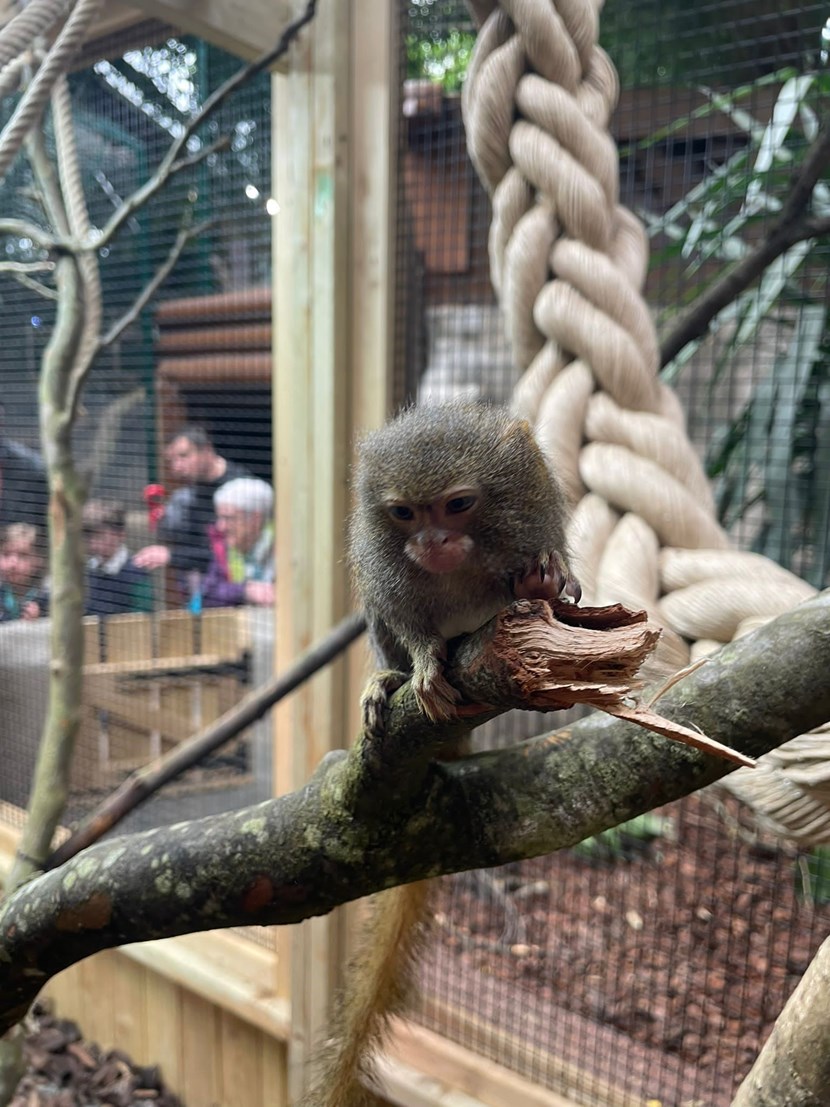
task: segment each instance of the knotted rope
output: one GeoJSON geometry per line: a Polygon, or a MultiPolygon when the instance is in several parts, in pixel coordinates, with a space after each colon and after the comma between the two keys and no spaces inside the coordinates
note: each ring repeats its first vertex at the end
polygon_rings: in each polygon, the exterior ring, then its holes
{"type": "MultiPolygon", "coordinates": [[[[648,241],[637,219],[619,203],[617,154],[607,128],[619,94],[616,71],[597,41],[599,0],[501,0],[482,24],[461,98],[470,157],[493,203],[489,248],[492,276],[520,377],[514,392],[514,407],[533,422],[574,506],[570,535],[573,557],[589,603],[621,602],[646,609],[665,630],[654,665],[671,671],[815,594],[816,589],[763,557],[734,550],[716,519],[711,491],[699,460],[687,436],[683,413],[673,392],[658,379],[659,355],[655,329],[641,293],[648,262],[648,241]]],[[[830,768],[830,733],[807,734],[773,754],[759,771],[738,770],[726,782],[781,832],[810,841],[830,840],[830,811],[821,798],[821,785],[830,768]],[[773,801],[769,782],[779,784],[773,801]]]]}

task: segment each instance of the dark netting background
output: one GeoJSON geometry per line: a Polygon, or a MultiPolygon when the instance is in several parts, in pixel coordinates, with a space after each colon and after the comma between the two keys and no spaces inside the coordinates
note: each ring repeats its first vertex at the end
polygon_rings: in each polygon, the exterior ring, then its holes
{"type": "MultiPolygon", "coordinates": [[[[211,223],[188,247],[152,305],[97,360],[85,391],[73,445],[90,475],[90,496],[124,507],[128,550],[134,553],[157,539],[144,490],[151,484],[167,504],[178,485],[165,452],[168,439],[187,424],[203,428],[222,457],[271,482],[270,225],[277,208],[270,191],[270,78],[262,74],[225,103],[187,148],[190,153],[226,134],[229,148],[173,178],[157,197],[131,217],[119,237],[100,253],[105,328],[122,315],[163,262],[185,220],[211,223]]],[[[272,674],[273,606],[199,609],[203,575],[156,570],[140,605],[153,611],[103,619],[87,628],[84,720],[78,744],[70,817],[78,817],[137,766],[201,728],[272,674]],[[158,680],[138,670],[149,661],[158,680]]],[[[119,203],[154,173],[169,144],[207,95],[241,66],[237,58],[157,22],[148,22],[90,48],[70,80],[79,155],[92,224],[101,227],[119,203]]],[[[54,317],[53,301],[4,274],[0,279],[0,395],[4,408],[2,523],[16,522],[34,512],[42,526],[38,458],[37,382],[40,362],[54,317]],[[13,504],[8,497],[9,453],[14,455],[27,483],[13,504]]],[[[46,699],[48,620],[7,622],[0,626],[0,662],[3,684],[3,765],[0,788],[6,818],[16,822],[26,800],[46,699]]],[[[129,818],[126,829],[170,822],[258,801],[272,794],[270,726],[265,722],[175,783],[129,818]]],[[[43,219],[27,162],[20,157],[0,189],[3,215],[43,219]]],[[[37,258],[31,241],[9,237],[2,244],[6,259],[24,262],[37,258]]],[[[8,119],[14,101],[5,99],[1,110],[8,119]]]]}
{"type": "MultiPolygon", "coordinates": [[[[437,906],[437,927],[416,1016],[429,1027],[585,1105],[727,1103],[828,928],[830,887],[822,849],[808,854],[766,835],[735,800],[711,789],[563,854],[444,881],[437,906]]],[[[753,176],[748,134],[766,127],[781,91],[827,64],[826,5],[762,3],[677,4],[666,0],[608,0],[602,11],[602,42],[620,70],[621,94],[613,125],[621,153],[621,197],[650,227],[653,259],[646,293],[659,321],[699,292],[735,250],[762,237],[776,211],[753,176]],[[726,94],[726,111],[710,110],[712,93],[726,94]],[[746,224],[736,220],[751,195],[756,201],[746,224]]],[[[684,402],[691,437],[713,478],[721,518],[741,545],[767,554],[821,587],[830,572],[830,347],[826,321],[830,248],[826,239],[772,273],[670,377],[684,402]]],[[[401,0],[402,113],[399,167],[397,365],[402,394],[417,398],[465,394],[508,399],[515,377],[487,273],[489,202],[466,157],[458,93],[475,33],[464,4],[454,0],[401,0]]],[[[762,183],[783,198],[793,159],[803,155],[813,109],[808,101],[788,141],[780,172],[762,183]]],[[[523,716],[490,724],[484,741],[503,744],[546,723],[523,716]]]]}

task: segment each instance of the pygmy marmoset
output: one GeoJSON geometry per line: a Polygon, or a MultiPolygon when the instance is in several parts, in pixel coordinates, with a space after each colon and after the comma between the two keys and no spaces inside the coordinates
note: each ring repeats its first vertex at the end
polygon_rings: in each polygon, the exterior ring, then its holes
{"type": "MultiPolygon", "coordinates": [[[[527,423],[498,408],[455,401],[446,404],[408,409],[360,443],[356,473],[356,503],[350,525],[350,562],[374,647],[383,670],[373,678],[363,696],[364,724],[369,733],[382,726],[387,695],[410,675],[419,706],[434,721],[454,714],[458,697],[443,672],[447,640],[477,629],[515,598],[555,598],[563,591],[578,600],[580,588],[568,571],[565,553],[565,499],[527,423]]],[[[407,995],[424,928],[430,881],[419,881],[390,889],[379,896],[363,944],[350,968],[342,1004],[334,1020],[315,1083],[303,1103],[308,1107],[363,1107],[373,1101],[366,1085],[372,1059],[393,1012],[400,1009],[407,995]]]]}
{"type": "MultiPolygon", "coordinates": [[[[578,600],[580,588],[567,567],[564,496],[527,422],[500,408],[460,400],[437,405],[408,408],[382,428],[366,436],[359,448],[355,480],[356,502],[350,525],[350,557],[355,584],[365,611],[373,646],[383,668],[412,676],[412,686],[423,712],[434,721],[452,716],[458,696],[443,674],[447,640],[477,629],[515,598],[556,598],[563,591],[578,600]]],[[[383,699],[384,676],[367,693],[383,699]]]]}

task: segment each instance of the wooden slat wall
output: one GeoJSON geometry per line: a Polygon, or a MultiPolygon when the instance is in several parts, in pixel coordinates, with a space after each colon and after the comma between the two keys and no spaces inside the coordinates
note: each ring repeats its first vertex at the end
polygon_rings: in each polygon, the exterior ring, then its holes
{"type": "Polygon", "coordinates": [[[73,771],[73,785],[79,792],[92,787],[111,786],[124,775],[197,732],[237,702],[247,689],[233,675],[209,675],[131,682],[127,678],[132,674],[166,665],[180,667],[239,662],[251,643],[246,611],[241,609],[213,609],[198,617],[180,610],[149,614],[133,614],[85,619],[84,714],[73,771]]]}

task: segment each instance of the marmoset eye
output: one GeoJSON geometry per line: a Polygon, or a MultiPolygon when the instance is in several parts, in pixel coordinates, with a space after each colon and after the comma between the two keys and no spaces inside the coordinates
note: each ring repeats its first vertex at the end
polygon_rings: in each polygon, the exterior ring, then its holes
{"type": "Polygon", "coordinates": [[[388,511],[391,517],[397,520],[404,521],[409,521],[414,519],[414,512],[412,508],[403,504],[396,504],[389,506],[388,511]]]}
{"type": "Polygon", "coordinates": [[[448,514],[459,514],[467,511],[476,503],[476,496],[472,495],[455,496],[446,502],[446,510],[448,514]]]}

